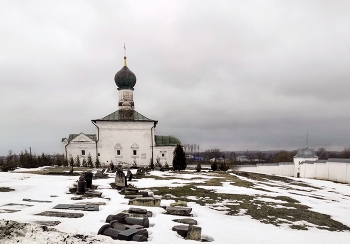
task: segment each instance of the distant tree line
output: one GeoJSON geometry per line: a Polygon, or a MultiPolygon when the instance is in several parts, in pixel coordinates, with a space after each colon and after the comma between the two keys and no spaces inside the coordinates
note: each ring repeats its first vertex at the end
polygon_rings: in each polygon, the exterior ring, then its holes
{"type": "Polygon", "coordinates": [[[36,155],[31,153],[26,150],[23,151],[19,154],[15,154],[11,149],[7,156],[0,158],[0,171],[10,171],[15,169],[19,167],[24,168],[35,168],[45,166],[55,166],[53,165],[62,166],[72,166],[81,167],[79,166],[88,167],[100,167],[100,163],[98,158],[93,162],[91,155],[88,155],[87,159],[83,158],[81,161],[79,157],[74,159],[70,158],[69,160],[62,155],[50,155],[42,153],[41,155],[36,155]]]}
{"type": "MultiPolygon", "coordinates": [[[[294,157],[298,151],[296,150],[290,150],[292,151],[285,150],[270,152],[255,151],[235,152],[234,151],[228,152],[224,152],[219,149],[211,149],[204,152],[200,152],[199,155],[203,157],[203,161],[208,161],[213,158],[226,158],[226,162],[233,164],[245,164],[268,163],[293,162],[294,157]],[[245,162],[240,162],[238,158],[240,156],[245,156],[245,162]]],[[[350,158],[350,147],[340,152],[334,151],[328,151],[324,148],[320,148],[315,152],[317,156],[321,159],[326,160],[330,158],[350,158]]],[[[188,162],[193,163],[194,161],[193,159],[188,162]]]]}

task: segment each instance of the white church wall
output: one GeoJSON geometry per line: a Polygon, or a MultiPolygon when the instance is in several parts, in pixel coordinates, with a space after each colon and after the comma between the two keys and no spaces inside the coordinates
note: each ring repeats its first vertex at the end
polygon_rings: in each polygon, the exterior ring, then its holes
{"type": "Polygon", "coordinates": [[[156,162],[156,159],[159,158],[162,165],[164,166],[165,162],[171,167],[172,165],[173,157],[173,153],[175,149],[175,146],[156,146],[158,147],[154,147],[154,162],[156,162]]]}
{"type": "Polygon", "coordinates": [[[148,165],[151,157],[152,137],[151,129],[154,125],[154,122],[121,122],[95,121],[99,129],[98,151],[100,154],[99,158],[101,163],[108,164],[112,162],[116,164],[119,162],[123,162],[131,164],[135,161],[139,165],[148,165]],[[136,150],[136,155],[134,155],[134,150],[136,150]]]}
{"type": "Polygon", "coordinates": [[[75,160],[77,156],[81,159],[79,160],[82,161],[85,157],[86,161],[90,153],[93,163],[96,159],[96,146],[95,142],[76,143],[72,142],[70,143],[69,143],[66,148],[67,156],[68,161],[71,157],[75,160]]]}
{"type": "Polygon", "coordinates": [[[65,155],[67,158],[67,160],[71,160],[69,159],[72,158],[75,160],[78,155],[79,158],[81,162],[85,157],[87,161],[89,154],[92,158],[93,163],[96,159],[96,142],[94,141],[83,133],[81,133],[78,135],[70,141],[68,142],[66,138],[63,142],[65,155]]]}

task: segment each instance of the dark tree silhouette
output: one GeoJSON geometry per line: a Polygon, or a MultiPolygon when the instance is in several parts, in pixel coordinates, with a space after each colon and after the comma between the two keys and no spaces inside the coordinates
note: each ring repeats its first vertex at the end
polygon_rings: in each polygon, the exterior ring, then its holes
{"type": "Polygon", "coordinates": [[[173,153],[173,166],[174,170],[179,170],[177,171],[184,170],[185,170],[187,166],[186,160],[186,156],[182,146],[179,144],[178,144],[175,149],[173,153]]]}

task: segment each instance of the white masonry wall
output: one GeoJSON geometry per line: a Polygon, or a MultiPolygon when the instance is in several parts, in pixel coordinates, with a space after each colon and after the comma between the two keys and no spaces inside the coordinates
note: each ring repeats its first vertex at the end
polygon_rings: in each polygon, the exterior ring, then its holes
{"type": "MultiPolygon", "coordinates": [[[[131,121],[127,122],[105,121],[95,121],[98,128],[96,134],[99,136],[98,141],[98,150],[100,162],[107,165],[113,162],[115,165],[119,162],[124,162],[132,165],[135,160],[138,166],[149,164],[151,156],[152,138],[152,133],[154,138],[154,122],[139,122],[131,121]],[[133,150],[136,150],[137,154],[133,156],[133,150]],[[120,150],[120,155],[117,155],[117,150],[120,150]],[[152,128],[153,133],[150,132],[152,128]]],[[[154,140],[152,145],[155,145],[154,140]]]]}
{"type": "Polygon", "coordinates": [[[322,162],[318,163],[315,163],[315,178],[324,180],[328,180],[328,173],[329,163],[327,162],[322,162]]]}
{"type": "Polygon", "coordinates": [[[174,146],[156,146],[158,147],[154,147],[154,163],[156,163],[156,159],[159,158],[162,165],[164,166],[165,162],[171,167],[172,165],[173,157],[173,153],[176,147],[174,146]]]}
{"type": "Polygon", "coordinates": [[[278,175],[285,176],[293,176],[294,170],[294,164],[291,162],[282,162],[280,163],[261,164],[253,165],[239,165],[237,166],[239,171],[251,172],[256,173],[261,173],[278,175]]]}
{"type": "Polygon", "coordinates": [[[70,144],[64,143],[64,152],[68,153],[66,154],[68,161],[69,161],[71,157],[75,160],[78,155],[79,158],[81,163],[85,157],[86,161],[90,153],[93,162],[95,162],[96,158],[96,143],[93,141],[83,141],[85,142],[74,140],[73,138],[73,140],[68,143],[70,144]],[[83,150],[85,151],[85,155],[81,155],[83,150]]]}
{"type": "Polygon", "coordinates": [[[329,164],[329,174],[328,179],[332,181],[343,182],[347,182],[347,167],[348,163],[338,162],[328,162],[329,164]]]}
{"type": "Polygon", "coordinates": [[[294,172],[294,163],[290,162],[280,162],[279,165],[279,175],[284,176],[293,176],[294,172]]]}
{"type": "Polygon", "coordinates": [[[301,173],[300,163],[304,161],[315,161],[319,159],[317,158],[295,158],[293,159],[295,167],[294,170],[294,177],[297,177],[298,173],[301,173]]]}

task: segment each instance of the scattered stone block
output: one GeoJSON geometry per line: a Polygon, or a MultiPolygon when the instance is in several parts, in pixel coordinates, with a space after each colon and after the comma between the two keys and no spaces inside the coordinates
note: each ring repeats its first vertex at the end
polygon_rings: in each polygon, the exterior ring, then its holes
{"type": "Polygon", "coordinates": [[[186,218],[182,219],[173,219],[172,221],[184,224],[193,225],[197,225],[197,221],[191,218],[186,218]]]}
{"type": "Polygon", "coordinates": [[[117,220],[114,220],[110,222],[110,224],[113,228],[118,230],[123,231],[127,229],[126,225],[118,222],[117,220]]]}
{"type": "Polygon", "coordinates": [[[149,197],[149,192],[145,191],[140,191],[138,192],[142,194],[142,197],[149,197]]]}
{"type": "Polygon", "coordinates": [[[50,203],[53,201],[47,201],[39,200],[25,199],[27,198],[23,199],[23,201],[33,202],[44,203],[50,203]]]}
{"type": "Polygon", "coordinates": [[[59,204],[55,206],[54,209],[70,209],[75,210],[92,211],[99,211],[99,205],[95,204],[63,204],[59,204]]]}
{"type": "Polygon", "coordinates": [[[105,222],[108,223],[109,223],[114,220],[118,221],[120,223],[125,223],[125,219],[126,215],[122,213],[120,213],[116,215],[108,215],[105,222]]]}
{"type": "Polygon", "coordinates": [[[127,188],[126,186],[125,193],[128,192],[130,194],[134,194],[139,193],[139,190],[136,188],[128,186],[127,188]]]}
{"type": "Polygon", "coordinates": [[[124,198],[129,199],[140,198],[144,196],[142,195],[128,195],[130,194],[126,195],[125,194],[124,198]]]}
{"type": "Polygon", "coordinates": [[[62,212],[46,211],[44,212],[42,212],[35,215],[38,215],[50,217],[54,217],[71,218],[80,218],[84,216],[84,214],[82,213],[74,213],[62,212]]]}
{"type": "Polygon", "coordinates": [[[185,216],[189,216],[192,214],[190,214],[192,210],[192,208],[182,207],[173,207],[169,206],[171,207],[166,207],[166,209],[167,213],[173,215],[185,216]]]}
{"type": "Polygon", "coordinates": [[[102,192],[92,190],[88,190],[90,191],[86,191],[84,194],[84,197],[102,197],[102,192]]]}
{"type": "Polygon", "coordinates": [[[77,196],[79,197],[72,197],[71,200],[82,200],[84,198],[81,196],[77,196]]]}
{"type": "Polygon", "coordinates": [[[124,231],[121,231],[118,235],[118,239],[120,240],[124,240],[128,241],[132,240],[132,238],[135,234],[139,233],[139,230],[137,229],[128,229],[124,231]]]}
{"type": "Polygon", "coordinates": [[[71,187],[70,189],[69,187],[69,192],[72,193],[76,193],[77,191],[77,187],[71,187]]]}
{"type": "Polygon", "coordinates": [[[46,226],[55,226],[61,223],[60,221],[36,221],[35,223],[39,225],[46,226]]]}
{"type": "Polygon", "coordinates": [[[125,217],[125,223],[131,225],[140,225],[144,227],[144,228],[148,228],[149,226],[149,219],[147,218],[139,218],[129,217],[125,217]]]}
{"type": "Polygon", "coordinates": [[[122,213],[129,217],[143,218],[148,217],[152,217],[153,215],[151,211],[147,211],[147,213],[146,214],[136,213],[131,213],[127,210],[123,210],[125,211],[122,211],[122,213]]]}
{"type": "Polygon", "coordinates": [[[169,204],[171,205],[169,206],[176,207],[187,207],[187,202],[183,201],[178,201],[174,203],[169,204]]]}
{"type": "Polygon", "coordinates": [[[187,234],[186,239],[191,240],[201,241],[201,227],[193,225],[190,225],[188,229],[188,230],[187,234]]]}
{"type": "Polygon", "coordinates": [[[181,236],[185,238],[187,237],[187,235],[189,227],[188,225],[177,225],[173,227],[172,230],[175,231],[181,236]]]}
{"type": "Polygon", "coordinates": [[[130,205],[146,206],[153,207],[160,207],[160,204],[161,200],[157,198],[149,197],[142,197],[144,198],[140,198],[130,199],[129,204],[130,205]]]}
{"type": "Polygon", "coordinates": [[[126,230],[120,231],[122,230],[114,229],[110,224],[106,224],[101,227],[98,232],[99,235],[104,235],[109,236],[114,239],[124,240],[129,241],[133,241],[142,242],[147,241],[148,232],[143,229],[139,230],[140,229],[133,229],[131,228],[126,230]]]}
{"type": "Polygon", "coordinates": [[[137,208],[129,208],[128,212],[131,213],[148,214],[147,213],[147,209],[137,208]]]}
{"type": "Polygon", "coordinates": [[[0,213],[12,213],[22,211],[20,210],[6,209],[0,209],[0,213]]]}
{"type": "Polygon", "coordinates": [[[103,177],[103,173],[101,171],[97,171],[95,174],[95,178],[102,178],[103,177]]]}

